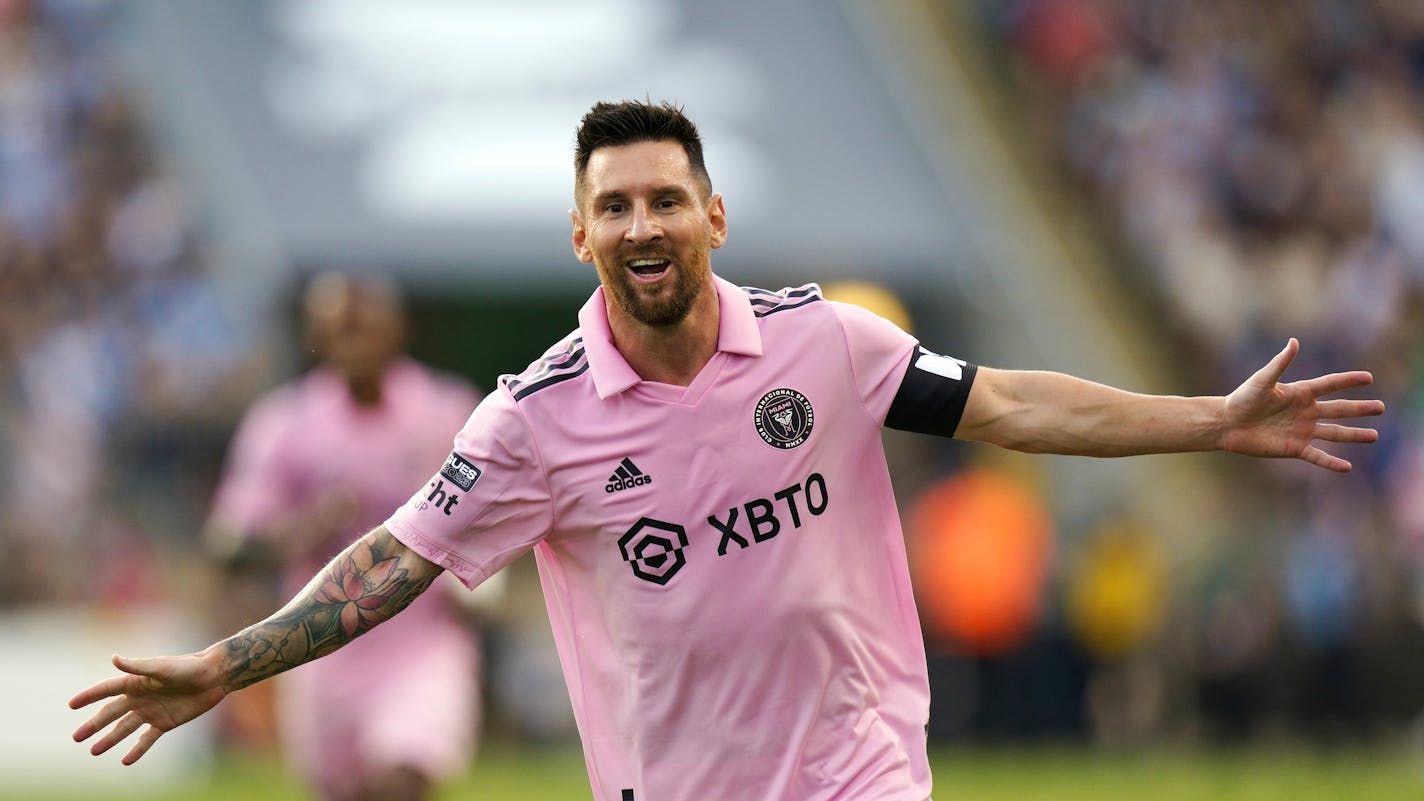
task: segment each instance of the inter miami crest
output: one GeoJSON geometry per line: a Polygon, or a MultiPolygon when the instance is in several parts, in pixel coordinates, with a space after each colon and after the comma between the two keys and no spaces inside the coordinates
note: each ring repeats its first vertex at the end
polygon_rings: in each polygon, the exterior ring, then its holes
{"type": "Polygon", "coordinates": [[[781,449],[790,449],[799,446],[810,436],[814,423],[814,410],[806,397],[796,390],[785,388],[779,388],[765,394],[757,404],[754,417],[757,432],[768,444],[781,449]]]}

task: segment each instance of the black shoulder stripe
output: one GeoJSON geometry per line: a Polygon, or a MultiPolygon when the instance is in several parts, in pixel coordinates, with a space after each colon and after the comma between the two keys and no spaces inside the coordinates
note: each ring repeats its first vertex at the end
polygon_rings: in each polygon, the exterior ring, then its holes
{"type": "Polygon", "coordinates": [[[820,287],[813,283],[799,287],[782,289],[778,292],[754,287],[742,287],[757,317],[763,317],[775,312],[799,307],[823,298],[820,287]]]}
{"type": "Polygon", "coordinates": [[[813,285],[795,290],[784,290],[780,292],[772,292],[765,290],[753,290],[759,293],[765,293],[765,296],[753,295],[748,298],[754,304],[762,304],[775,305],[791,300],[820,294],[819,289],[813,285]]]}
{"type": "Polygon", "coordinates": [[[587,362],[575,358],[567,364],[556,370],[552,369],[541,370],[525,378],[512,378],[508,383],[509,389],[513,392],[517,392],[526,387],[544,382],[548,379],[561,376],[571,372],[575,373],[580,372],[587,368],[587,362]]]}
{"type": "Polygon", "coordinates": [[[510,386],[514,399],[519,401],[541,390],[554,385],[580,376],[589,369],[589,365],[586,361],[583,365],[574,371],[551,376],[517,387],[510,386]]]}
{"type": "Polygon", "coordinates": [[[759,318],[768,316],[772,314],[798,308],[824,299],[818,294],[816,294],[794,303],[783,304],[763,309],[754,309],[755,316],[759,318]]]}
{"type": "Polygon", "coordinates": [[[507,382],[512,392],[527,384],[536,383],[562,370],[576,366],[585,355],[585,350],[581,338],[575,338],[565,351],[546,356],[518,376],[513,377],[507,382]]]}
{"type": "Polygon", "coordinates": [[[572,352],[565,358],[561,361],[555,362],[551,362],[543,366],[535,375],[548,374],[575,365],[585,354],[584,348],[580,347],[572,352]]]}

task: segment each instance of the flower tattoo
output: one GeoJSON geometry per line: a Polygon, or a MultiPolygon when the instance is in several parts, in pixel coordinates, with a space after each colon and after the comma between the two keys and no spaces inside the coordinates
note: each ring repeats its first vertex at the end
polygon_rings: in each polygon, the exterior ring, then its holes
{"type": "Polygon", "coordinates": [[[389,614],[382,610],[394,593],[406,582],[407,570],[397,567],[398,558],[392,557],[377,562],[368,545],[362,542],[339,560],[332,573],[318,590],[316,597],[318,602],[340,606],[339,619],[343,631],[349,636],[365,630],[385,620],[389,614]]]}
{"type": "Polygon", "coordinates": [[[273,616],[229,638],[224,644],[232,658],[227,680],[230,688],[240,688],[333,651],[371,628],[397,614],[431,586],[441,569],[428,562],[408,556],[408,550],[381,527],[354,543],[288,605],[273,616]]]}

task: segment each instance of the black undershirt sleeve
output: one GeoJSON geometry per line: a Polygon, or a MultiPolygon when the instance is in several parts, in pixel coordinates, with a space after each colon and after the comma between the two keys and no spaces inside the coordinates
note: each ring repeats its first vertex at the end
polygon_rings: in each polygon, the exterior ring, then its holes
{"type": "Polygon", "coordinates": [[[952,437],[962,416],[969,393],[977,371],[976,365],[936,354],[921,347],[917,347],[886,417],[885,426],[894,429],[952,437]]]}

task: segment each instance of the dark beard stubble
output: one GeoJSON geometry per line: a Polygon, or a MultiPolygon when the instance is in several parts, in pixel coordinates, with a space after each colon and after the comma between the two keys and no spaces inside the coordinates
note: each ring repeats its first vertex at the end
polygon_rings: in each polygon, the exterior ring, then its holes
{"type": "Polygon", "coordinates": [[[665,300],[647,300],[638,293],[638,286],[622,266],[618,267],[615,280],[605,281],[605,286],[612,292],[614,301],[623,312],[638,322],[651,327],[670,327],[682,321],[692,309],[706,283],[696,275],[683,269],[679,263],[675,283],[670,296],[665,300]]]}

